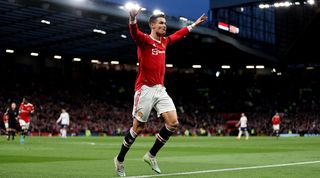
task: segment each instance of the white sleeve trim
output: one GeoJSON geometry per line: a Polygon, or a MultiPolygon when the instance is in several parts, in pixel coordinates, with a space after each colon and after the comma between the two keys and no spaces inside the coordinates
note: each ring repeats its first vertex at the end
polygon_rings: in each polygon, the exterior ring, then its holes
{"type": "Polygon", "coordinates": [[[187,27],[190,33],[195,27],[195,24],[194,23],[188,26],[187,27]]]}
{"type": "Polygon", "coordinates": [[[130,18],[129,23],[130,24],[132,25],[137,23],[137,21],[135,17],[133,20],[130,18]]]}

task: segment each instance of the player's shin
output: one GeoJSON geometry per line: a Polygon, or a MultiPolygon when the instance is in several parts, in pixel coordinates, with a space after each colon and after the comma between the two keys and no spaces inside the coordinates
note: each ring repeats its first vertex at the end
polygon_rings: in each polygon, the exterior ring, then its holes
{"type": "Polygon", "coordinates": [[[24,129],[21,133],[20,138],[20,144],[24,144],[25,138],[25,132],[24,129]]]}
{"type": "Polygon", "coordinates": [[[161,149],[166,142],[175,131],[176,129],[176,127],[172,128],[169,129],[166,125],[160,130],[159,134],[156,135],[156,140],[153,146],[150,150],[149,152],[152,156],[156,156],[156,155],[160,149],[161,149]]]}
{"type": "Polygon", "coordinates": [[[62,129],[62,137],[65,138],[66,138],[66,129],[62,129]]]}
{"type": "Polygon", "coordinates": [[[12,131],[8,131],[7,141],[8,140],[10,140],[11,132],[12,131]]]}
{"type": "Polygon", "coordinates": [[[246,139],[248,140],[249,138],[249,134],[247,130],[245,132],[246,139]]]}
{"type": "Polygon", "coordinates": [[[12,131],[12,140],[14,140],[15,135],[15,131],[12,131]]]}
{"type": "Polygon", "coordinates": [[[240,130],[238,134],[238,139],[240,139],[242,135],[242,131],[240,130]]]}
{"type": "Polygon", "coordinates": [[[124,160],[124,158],[131,146],[134,142],[136,138],[138,135],[133,130],[133,128],[130,129],[130,130],[124,138],[122,146],[117,158],[119,160],[117,161],[123,162],[124,160]]]}

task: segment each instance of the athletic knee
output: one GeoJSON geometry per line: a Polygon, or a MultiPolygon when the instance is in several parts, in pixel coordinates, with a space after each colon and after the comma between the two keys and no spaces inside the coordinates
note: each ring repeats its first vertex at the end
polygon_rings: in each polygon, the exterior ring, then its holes
{"type": "Polygon", "coordinates": [[[132,128],[133,130],[136,134],[137,135],[141,134],[141,133],[145,127],[145,123],[137,121],[136,123],[135,121],[132,128]]]}
{"type": "Polygon", "coordinates": [[[170,131],[175,131],[179,126],[179,122],[178,121],[174,121],[172,122],[168,122],[166,125],[167,129],[170,131]]]}
{"type": "Polygon", "coordinates": [[[132,130],[137,134],[135,135],[140,135],[142,131],[144,128],[145,127],[137,127],[134,129],[132,130]]]}

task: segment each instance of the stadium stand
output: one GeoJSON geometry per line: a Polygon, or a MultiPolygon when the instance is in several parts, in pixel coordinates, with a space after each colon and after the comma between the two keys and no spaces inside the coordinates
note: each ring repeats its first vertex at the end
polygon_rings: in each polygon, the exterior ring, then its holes
{"type": "MultiPolygon", "coordinates": [[[[167,62],[173,63],[174,68],[167,68],[167,75],[165,81],[168,92],[175,102],[181,126],[176,135],[233,135],[235,130],[233,121],[238,120],[241,112],[245,112],[249,121],[249,127],[255,135],[271,135],[271,118],[276,110],[282,114],[281,133],[319,134],[320,128],[319,112],[320,107],[319,82],[318,78],[320,65],[317,50],[310,40],[318,40],[319,7],[300,4],[285,10],[272,8],[263,10],[255,0],[248,3],[217,7],[213,4],[211,8],[211,18],[207,26],[201,28],[168,51],[167,62]],[[239,37],[217,28],[220,20],[240,27],[239,37]],[[246,69],[246,64],[255,66],[263,63],[264,69],[246,69]],[[193,63],[202,64],[202,69],[190,68],[193,63]],[[221,69],[222,64],[231,65],[231,69],[221,69]],[[294,15],[293,21],[288,19],[290,15],[294,15]]],[[[1,77],[0,100],[0,118],[11,101],[21,102],[22,97],[26,95],[31,96],[31,103],[35,104],[36,112],[32,119],[30,131],[32,135],[58,135],[59,129],[55,122],[59,115],[61,107],[66,107],[71,117],[70,134],[75,135],[84,135],[88,129],[92,135],[122,135],[130,129],[133,89],[136,72],[136,53],[132,39],[122,38],[125,36],[129,38],[126,12],[113,9],[118,8],[118,4],[98,0],[92,1],[105,8],[96,10],[84,7],[70,8],[63,0],[34,1],[10,0],[0,2],[0,73],[1,77]],[[107,29],[107,37],[92,32],[93,28],[98,26],[107,29]],[[40,23],[42,18],[53,21],[51,25],[40,23]],[[29,55],[34,51],[41,53],[38,57],[29,55]],[[74,57],[80,57],[82,62],[73,62],[74,57]],[[58,53],[62,59],[52,59],[58,53]],[[116,59],[121,64],[110,64],[116,59]],[[100,60],[93,65],[92,58],[100,60]],[[13,53],[6,51],[11,48],[15,49],[13,53]]],[[[160,121],[153,112],[144,135],[156,134],[160,127],[160,121]]],[[[177,17],[168,17],[168,27],[175,29],[183,25],[177,17]]],[[[143,13],[141,29],[147,30],[146,18],[151,12],[143,13]]],[[[265,1],[271,5],[274,1],[265,1]]],[[[3,131],[2,119],[0,125],[3,131]]]]}
{"type": "MultiPolygon", "coordinates": [[[[271,131],[271,118],[275,110],[282,113],[281,133],[286,133],[290,131],[294,133],[319,133],[319,116],[318,112],[320,95],[316,92],[320,86],[315,75],[301,76],[290,72],[283,76],[272,75],[268,76],[256,76],[252,74],[240,75],[226,75],[218,78],[207,73],[191,74],[174,72],[167,75],[167,88],[169,93],[175,100],[181,124],[180,130],[176,133],[183,136],[186,130],[192,135],[217,135],[218,131],[225,136],[231,134],[232,130],[227,130],[226,124],[230,119],[237,120],[240,113],[246,111],[249,121],[249,128],[254,128],[257,135],[269,135],[271,131]],[[307,77],[311,80],[306,81],[303,77],[307,77]],[[193,81],[191,86],[188,81],[193,81]],[[200,130],[205,129],[205,134],[200,130]]],[[[51,76],[34,77],[26,81],[24,77],[12,76],[14,80],[2,79],[5,84],[0,91],[1,101],[0,105],[3,111],[10,101],[20,102],[22,96],[29,95],[36,109],[36,113],[32,119],[31,132],[35,135],[57,135],[59,131],[55,122],[58,117],[62,106],[68,108],[71,118],[70,132],[74,135],[84,135],[86,130],[90,130],[93,135],[122,135],[130,128],[132,103],[133,83],[128,81],[134,81],[134,71],[126,71],[100,70],[93,70],[90,77],[85,80],[74,78],[63,78],[51,76]]],[[[153,112],[150,123],[144,134],[155,134],[160,126],[160,121],[153,112]]]]}

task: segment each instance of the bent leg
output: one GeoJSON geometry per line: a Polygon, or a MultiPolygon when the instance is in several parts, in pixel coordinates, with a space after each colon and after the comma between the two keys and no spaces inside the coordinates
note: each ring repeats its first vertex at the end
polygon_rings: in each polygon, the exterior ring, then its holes
{"type": "Polygon", "coordinates": [[[236,138],[240,139],[242,135],[242,130],[240,128],[238,135],[238,137],[236,138]]]}
{"type": "Polygon", "coordinates": [[[125,157],[131,146],[134,142],[136,138],[141,132],[144,128],[145,127],[145,123],[141,122],[136,119],[133,120],[133,125],[130,129],[126,136],[125,136],[122,144],[121,149],[117,157],[117,158],[119,162],[123,162],[125,157]]]}
{"type": "Polygon", "coordinates": [[[155,157],[159,150],[160,150],[177,128],[179,124],[176,111],[175,110],[173,111],[165,112],[161,114],[165,121],[165,126],[158,132],[160,133],[156,135],[156,140],[153,146],[150,150],[149,152],[151,156],[155,157]]]}

